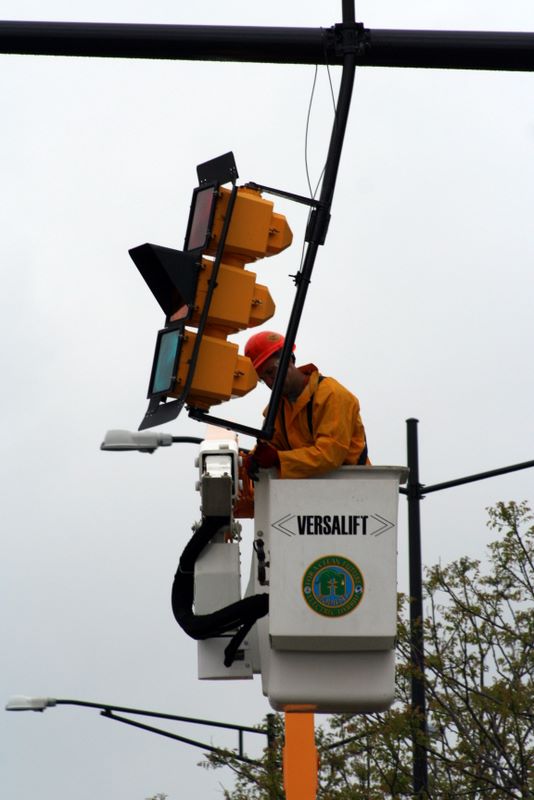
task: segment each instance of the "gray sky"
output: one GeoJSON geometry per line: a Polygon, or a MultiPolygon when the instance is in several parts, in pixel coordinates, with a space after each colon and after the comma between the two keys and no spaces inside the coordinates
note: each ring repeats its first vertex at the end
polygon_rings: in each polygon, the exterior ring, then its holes
{"type": "MultiPolygon", "coordinates": [[[[178,630],[170,610],[170,588],[179,555],[198,516],[193,446],[172,447],[152,455],[101,453],[98,448],[106,428],[136,428],[142,416],[155,336],[163,315],[129,259],[128,248],[147,241],[180,248],[198,163],[232,149],[242,178],[305,194],[304,135],[314,67],[0,56],[2,272],[2,536],[0,700],[19,693],[91,700],[248,724],[259,723],[268,709],[258,682],[199,683],[196,678],[196,645],[178,630]]],[[[405,464],[405,419],[419,417],[421,481],[429,484],[534,458],[532,350],[534,151],[534,75],[378,69],[359,69],[327,243],[320,251],[297,342],[298,362],[313,361],[359,395],[374,464],[405,464]]],[[[22,800],[134,799],[165,791],[172,798],[220,798],[232,775],[198,769],[201,751],[100,719],[97,712],[60,708],[39,715],[2,713],[0,770],[4,796],[22,800]]],[[[201,2],[101,0],[0,0],[0,19],[329,26],[340,20],[341,2],[201,2]]],[[[461,556],[484,557],[486,508],[498,500],[533,500],[531,471],[429,496],[423,504],[423,556],[427,565],[461,556]]],[[[534,31],[534,6],[530,0],[358,1],[356,17],[368,27],[534,31]]],[[[270,327],[284,329],[295,287],[287,276],[298,268],[305,219],[301,208],[280,202],[295,232],[295,245],[281,256],[258,265],[259,280],[268,284],[278,306],[270,327]]],[[[311,116],[308,156],[313,183],[321,172],[333,117],[327,72],[321,68],[311,116]]],[[[230,402],[221,412],[255,426],[268,396],[264,386],[244,399],[230,402]]],[[[399,586],[407,589],[405,501],[400,499],[399,586]]],[[[220,733],[184,726],[175,731],[218,744],[235,744],[220,733]]],[[[177,435],[202,435],[203,427],[184,416],[165,429],[177,435]]],[[[330,71],[336,93],[341,70],[330,71]]]]}

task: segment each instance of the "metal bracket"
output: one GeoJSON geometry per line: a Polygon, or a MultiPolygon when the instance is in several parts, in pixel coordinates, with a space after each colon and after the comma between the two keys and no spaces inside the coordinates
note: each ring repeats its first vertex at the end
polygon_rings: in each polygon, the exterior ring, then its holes
{"type": "Polygon", "coordinates": [[[339,23],[335,25],[330,29],[333,33],[333,48],[336,56],[342,58],[348,54],[353,54],[358,57],[362,57],[371,46],[369,30],[364,27],[363,23],[350,22],[348,23],[339,23]]]}
{"type": "Polygon", "coordinates": [[[200,187],[215,181],[219,184],[231,183],[235,184],[238,178],[238,173],[234,157],[233,152],[229,152],[220,156],[198,165],[196,169],[200,187]]]}
{"type": "Polygon", "coordinates": [[[326,238],[331,216],[328,209],[322,203],[321,206],[313,209],[310,215],[305,236],[305,240],[308,244],[311,242],[318,245],[324,245],[326,238]]]}
{"type": "Polygon", "coordinates": [[[244,188],[249,188],[261,191],[286,199],[316,208],[322,205],[320,201],[314,198],[307,197],[286,191],[273,188],[252,181],[245,183],[244,188]]]}

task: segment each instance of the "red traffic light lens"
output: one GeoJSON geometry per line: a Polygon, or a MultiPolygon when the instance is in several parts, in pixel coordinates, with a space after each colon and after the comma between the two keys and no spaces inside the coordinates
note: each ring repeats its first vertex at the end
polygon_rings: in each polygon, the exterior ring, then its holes
{"type": "Polygon", "coordinates": [[[200,249],[205,249],[211,230],[216,197],[217,197],[217,191],[215,186],[211,185],[206,187],[202,187],[194,190],[192,200],[187,234],[185,244],[185,251],[200,249]]]}

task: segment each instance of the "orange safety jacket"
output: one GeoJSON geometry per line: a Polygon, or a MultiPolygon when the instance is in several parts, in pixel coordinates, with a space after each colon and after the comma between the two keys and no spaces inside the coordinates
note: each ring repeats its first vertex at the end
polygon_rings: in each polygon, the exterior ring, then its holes
{"type": "Polygon", "coordinates": [[[306,478],[319,475],[344,465],[369,464],[365,432],[360,413],[359,401],[355,396],[333,378],[321,376],[316,366],[309,364],[298,369],[309,377],[308,383],[295,401],[291,403],[286,397],[282,398],[275,422],[275,432],[270,443],[278,450],[281,478],[306,478]]]}

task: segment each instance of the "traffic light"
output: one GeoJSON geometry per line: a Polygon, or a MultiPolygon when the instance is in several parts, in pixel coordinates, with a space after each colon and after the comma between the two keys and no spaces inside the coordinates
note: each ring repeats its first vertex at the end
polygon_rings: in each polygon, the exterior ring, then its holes
{"type": "Polygon", "coordinates": [[[158,333],[148,392],[151,405],[140,428],[151,427],[175,417],[185,402],[192,408],[207,410],[213,405],[245,394],[256,386],[257,376],[250,359],[239,354],[237,344],[227,341],[229,335],[264,323],[274,315],[275,305],[266,286],[256,283],[256,274],[244,268],[257,259],[279,253],[291,244],[292,234],[285,217],[274,212],[273,203],[263,198],[259,189],[236,186],[237,170],[231,153],[197,167],[201,185],[194,190],[183,252],[147,243],[129,251],[134,262],[166,315],[166,325],[158,333]],[[169,398],[179,401],[171,408],[162,408],[169,398]],[[232,181],[231,190],[221,185],[232,181]]]}

